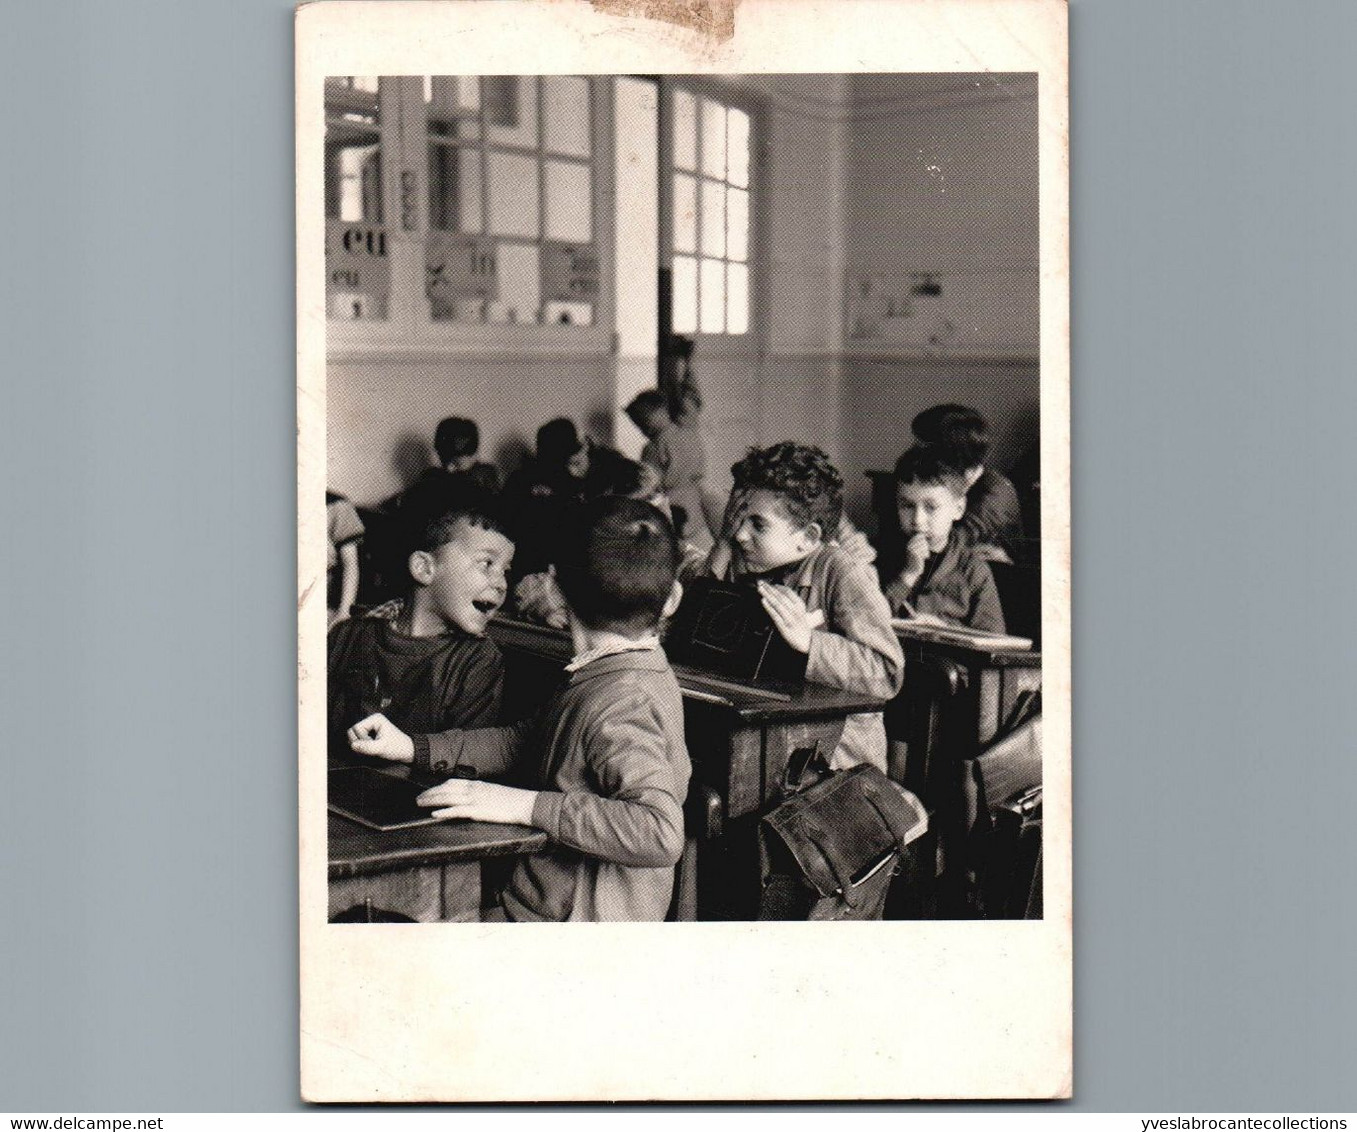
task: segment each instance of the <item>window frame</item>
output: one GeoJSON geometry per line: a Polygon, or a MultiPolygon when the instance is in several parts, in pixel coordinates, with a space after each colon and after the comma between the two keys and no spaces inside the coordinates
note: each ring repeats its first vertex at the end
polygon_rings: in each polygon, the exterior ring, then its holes
{"type": "MultiPolygon", "coordinates": [[[[674,175],[687,175],[689,171],[678,169],[674,162],[674,94],[681,89],[700,99],[707,98],[745,113],[749,119],[748,234],[747,258],[743,262],[748,266],[748,329],[741,334],[704,332],[700,330],[700,289],[699,294],[698,330],[684,336],[693,337],[702,356],[752,356],[762,351],[766,321],[764,314],[764,284],[765,278],[763,184],[766,108],[763,99],[749,90],[699,76],[666,76],[660,78],[660,262],[672,281],[675,255],[674,242],[674,175]]],[[[701,186],[704,179],[713,180],[701,171],[700,144],[696,166],[691,175],[695,178],[697,206],[701,211],[701,186]]],[[[717,259],[701,253],[701,232],[699,223],[693,257],[700,265],[703,259],[717,259]]],[[[718,259],[723,263],[734,263],[724,255],[718,259]]]]}
{"type": "MultiPolygon", "coordinates": [[[[602,261],[602,282],[591,326],[530,322],[480,323],[434,320],[425,289],[425,241],[432,229],[428,212],[430,135],[423,75],[383,77],[379,112],[382,153],[383,212],[392,262],[391,296],[386,320],[326,319],[327,355],[333,360],[430,359],[455,355],[492,360],[559,357],[607,357],[612,351],[615,299],[613,263],[612,76],[577,75],[591,83],[591,156],[593,241],[602,261]],[[394,96],[386,98],[388,83],[394,96]]],[[[545,233],[545,160],[552,155],[545,147],[544,121],[540,120],[536,150],[539,178],[539,233],[545,233]]],[[[486,136],[478,140],[482,155],[494,149],[517,152],[512,146],[495,146],[486,136]]],[[[492,237],[540,248],[540,242],[518,237],[492,237]]],[[[489,207],[483,191],[484,226],[489,235],[489,207]]],[[[537,82],[539,119],[541,114],[544,84],[537,82]]],[[[483,158],[482,178],[489,175],[483,158]]]]}

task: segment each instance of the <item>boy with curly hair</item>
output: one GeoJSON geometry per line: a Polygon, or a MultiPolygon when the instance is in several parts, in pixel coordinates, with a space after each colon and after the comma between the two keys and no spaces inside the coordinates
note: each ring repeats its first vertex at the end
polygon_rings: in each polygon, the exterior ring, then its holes
{"type": "MultiPolygon", "coordinates": [[[[900,688],[903,677],[903,653],[891,625],[891,614],[873,567],[831,541],[843,515],[843,480],[821,449],[787,442],[752,450],[732,468],[734,486],[718,542],[708,563],[712,574],[756,586],[765,609],[785,642],[807,658],[806,678],[813,682],[890,699],[900,688]]],[[[866,762],[886,770],[886,736],[881,713],[850,715],[829,764],[835,770],[866,762]]]]}

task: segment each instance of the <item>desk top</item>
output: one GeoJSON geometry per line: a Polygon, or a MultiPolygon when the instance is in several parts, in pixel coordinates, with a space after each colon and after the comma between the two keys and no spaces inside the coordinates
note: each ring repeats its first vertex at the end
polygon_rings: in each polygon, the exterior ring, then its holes
{"type": "Polygon", "coordinates": [[[1037,649],[1009,649],[988,647],[981,638],[974,642],[944,641],[931,636],[925,631],[915,634],[908,629],[896,627],[896,634],[906,654],[939,656],[954,660],[970,667],[1009,668],[1041,668],[1043,654],[1037,649]]]}
{"type": "Polygon", "coordinates": [[[532,852],[544,848],[548,841],[547,833],[529,827],[458,820],[394,831],[373,830],[331,812],[328,827],[329,879],[333,880],[384,872],[395,869],[438,865],[532,852]]]}
{"type": "MultiPolygon", "coordinates": [[[[682,665],[673,665],[685,701],[705,703],[733,712],[744,722],[752,724],[789,722],[842,717],[854,713],[880,711],[887,701],[864,693],[849,692],[812,683],[796,686],[773,682],[746,683],[728,680],[682,665]]],[[[500,616],[491,623],[488,634],[504,649],[528,652],[563,665],[571,659],[573,649],[569,636],[564,631],[500,616]]]]}

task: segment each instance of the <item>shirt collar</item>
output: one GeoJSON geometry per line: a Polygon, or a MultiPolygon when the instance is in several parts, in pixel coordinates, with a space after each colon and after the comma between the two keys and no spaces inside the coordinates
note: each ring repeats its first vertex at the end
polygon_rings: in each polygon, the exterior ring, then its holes
{"type": "Polygon", "coordinates": [[[661,646],[660,637],[655,634],[648,634],[639,638],[630,638],[617,634],[600,634],[601,640],[594,647],[576,655],[565,667],[565,672],[572,673],[599,659],[622,653],[658,650],[661,646]]]}

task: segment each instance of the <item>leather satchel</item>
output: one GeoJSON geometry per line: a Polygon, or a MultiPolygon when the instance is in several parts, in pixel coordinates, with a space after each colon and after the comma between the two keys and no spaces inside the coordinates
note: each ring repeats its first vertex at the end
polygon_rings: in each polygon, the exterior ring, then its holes
{"type": "Polygon", "coordinates": [[[785,799],[761,819],[759,831],[764,884],[758,919],[856,920],[881,918],[891,879],[898,871],[907,846],[927,831],[927,815],[920,800],[874,767],[865,764],[840,772],[830,772],[816,749],[795,753],[783,781],[785,799]]]}

